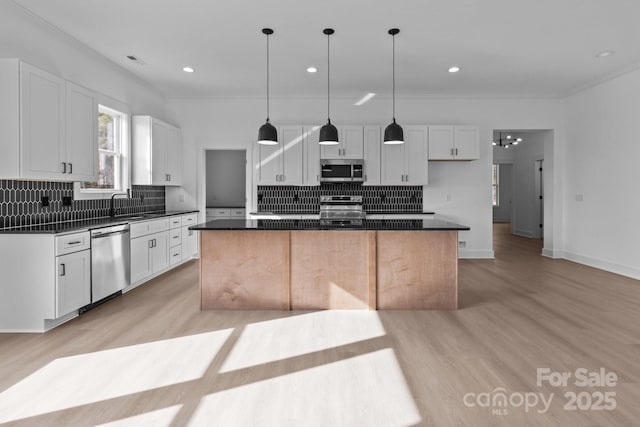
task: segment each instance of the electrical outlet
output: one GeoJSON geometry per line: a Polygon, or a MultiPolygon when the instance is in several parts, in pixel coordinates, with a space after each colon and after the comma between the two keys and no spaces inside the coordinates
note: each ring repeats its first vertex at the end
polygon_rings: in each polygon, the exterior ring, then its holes
{"type": "Polygon", "coordinates": [[[466,243],[468,242],[464,241],[459,241],[458,243],[458,247],[461,248],[466,248],[466,243]]]}
{"type": "Polygon", "coordinates": [[[182,193],[180,193],[178,198],[179,200],[179,202],[183,203],[184,201],[184,194],[182,193]]]}
{"type": "Polygon", "coordinates": [[[49,205],[49,196],[43,196],[42,195],[41,200],[42,207],[48,207],[49,205]]]}

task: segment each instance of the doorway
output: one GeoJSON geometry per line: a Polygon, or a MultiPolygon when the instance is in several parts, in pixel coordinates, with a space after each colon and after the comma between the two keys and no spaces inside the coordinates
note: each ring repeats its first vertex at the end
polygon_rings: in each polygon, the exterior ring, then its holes
{"type": "Polygon", "coordinates": [[[493,208],[493,222],[508,223],[512,222],[512,212],[513,182],[513,164],[507,163],[499,163],[494,165],[495,196],[495,200],[493,208]]]}
{"type": "Polygon", "coordinates": [[[543,239],[543,255],[553,254],[553,237],[548,231],[553,229],[552,224],[548,223],[553,217],[553,205],[544,201],[553,199],[553,180],[554,130],[508,129],[495,129],[493,135],[493,164],[499,167],[499,189],[500,193],[498,206],[494,200],[493,213],[494,223],[511,222],[511,234],[532,239],[543,239]]]}
{"type": "Polygon", "coordinates": [[[246,150],[205,150],[205,199],[207,208],[245,208],[246,202],[246,150]]]}

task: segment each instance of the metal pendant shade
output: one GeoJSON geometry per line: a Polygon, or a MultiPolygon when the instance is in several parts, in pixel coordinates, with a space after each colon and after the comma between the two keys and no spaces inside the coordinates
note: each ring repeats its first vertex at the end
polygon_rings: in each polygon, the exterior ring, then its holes
{"type": "Polygon", "coordinates": [[[327,124],[321,127],[319,135],[319,143],[325,145],[334,145],[339,143],[338,135],[338,131],[336,127],[328,120],[327,124]]]}
{"type": "Polygon", "coordinates": [[[259,130],[257,143],[264,145],[278,145],[277,130],[270,122],[269,113],[269,35],[273,34],[273,30],[269,28],[263,28],[262,33],[266,35],[267,41],[267,99],[266,97],[267,105],[267,116],[265,124],[262,125],[259,130]]]}
{"type": "Polygon", "coordinates": [[[278,145],[277,135],[277,131],[275,127],[269,122],[269,119],[267,119],[266,123],[261,126],[258,133],[258,143],[264,145],[278,145]]]}
{"type": "Polygon", "coordinates": [[[393,41],[393,89],[392,93],[393,99],[393,119],[392,123],[387,126],[384,133],[384,144],[390,145],[397,144],[404,144],[403,130],[401,126],[396,123],[395,114],[395,35],[399,34],[399,29],[393,28],[388,31],[389,34],[392,35],[393,41]]]}
{"type": "Polygon", "coordinates": [[[330,36],[334,33],[334,30],[330,28],[323,29],[323,34],[327,35],[327,109],[328,115],[327,123],[320,129],[319,138],[319,144],[324,145],[335,145],[339,144],[338,131],[336,127],[330,122],[330,80],[329,41],[330,36]]]}
{"type": "Polygon", "coordinates": [[[385,129],[384,136],[384,143],[388,145],[399,144],[404,143],[403,130],[401,126],[397,124],[394,118],[392,123],[388,125],[385,129]]]}

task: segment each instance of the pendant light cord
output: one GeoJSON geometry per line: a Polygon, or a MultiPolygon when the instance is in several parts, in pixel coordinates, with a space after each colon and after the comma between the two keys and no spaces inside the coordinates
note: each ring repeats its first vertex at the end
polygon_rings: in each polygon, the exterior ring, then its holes
{"type": "Polygon", "coordinates": [[[393,109],[393,121],[395,124],[395,35],[396,34],[392,35],[392,71],[392,95],[393,103],[392,101],[393,109]]]}
{"type": "Polygon", "coordinates": [[[327,72],[327,104],[328,118],[328,122],[330,122],[330,34],[327,34],[327,65],[328,63],[327,72]]]}
{"type": "Polygon", "coordinates": [[[268,33],[266,38],[267,40],[267,74],[266,72],[267,80],[267,97],[266,101],[267,105],[267,117],[266,121],[269,122],[270,113],[269,112],[269,35],[268,33]]]}

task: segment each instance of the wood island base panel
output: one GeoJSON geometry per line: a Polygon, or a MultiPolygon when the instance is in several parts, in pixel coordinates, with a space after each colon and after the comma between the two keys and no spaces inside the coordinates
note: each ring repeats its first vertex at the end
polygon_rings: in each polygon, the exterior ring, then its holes
{"type": "Polygon", "coordinates": [[[200,265],[201,309],[270,309],[281,310],[316,309],[457,310],[457,252],[458,230],[405,231],[296,230],[206,230],[200,230],[200,265]]]}

